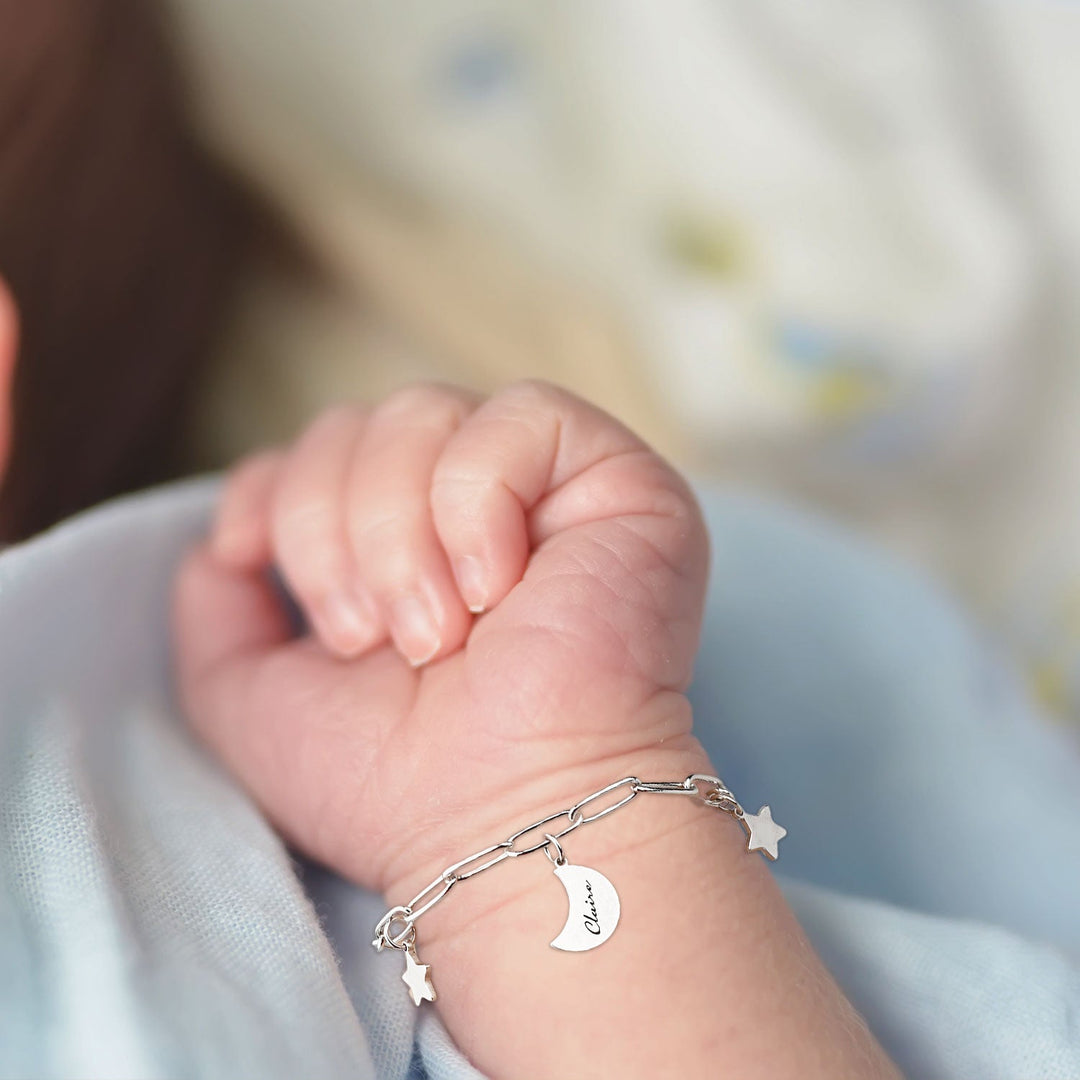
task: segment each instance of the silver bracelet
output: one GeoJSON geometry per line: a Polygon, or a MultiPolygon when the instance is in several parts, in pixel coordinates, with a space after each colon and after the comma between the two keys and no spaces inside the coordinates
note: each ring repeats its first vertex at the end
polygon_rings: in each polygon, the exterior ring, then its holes
{"type": "Polygon", "coordinates": [[[567,862],[560,840],[579,827],[593,822],[623,807],[640,793],[688,795],[736,818],[747,832],[749,852],[759,851],[770,860],[778,858],[778,843],[787,830],[773,821],[769,805],[762,806],[757,814],[748,814],[719,777],[696,773],[681,781],[645,781],[628,776],[590,794],[570,808],[549,815],[513,833],[509,838],[487,847],[451,865],[406,904],[392,907],[378,922],[372,944],[379,952],[388,947],[405,953],[406,967],[402,977],[416,1006],[424,1000],[435,1001],[436,993],[430,974],[430,966],[420,963],[415,947],[416,921],[445,898],[453,886],[492,868],[505,860],[544,850],[567,893],[570,911],[565,926],[550,944],[554,948],[575,952],[587,951],[602,944],[612,935],[620,918],[620,900],[612,883],[600,871],[567,862]],[[515,847],[523,836],[564,818],[569,822],[561,830],[544,832],[540,840],[526,847],[515,847]],[[629,789],[614,802],[588,814],[583,810],[599,798],[624,787],[629,789]]]}

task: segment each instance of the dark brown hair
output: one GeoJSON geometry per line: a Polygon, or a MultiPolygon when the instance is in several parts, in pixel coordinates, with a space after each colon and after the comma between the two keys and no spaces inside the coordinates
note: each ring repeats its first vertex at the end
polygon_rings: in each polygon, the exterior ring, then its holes
{"type": "Polygon", "coordinates": [[[14,442],[7,475],[0,492],[0,541],[17,540],[107,496],[170,477],[178,466],[191,389],[222,325],[236,276],[253,235],[255,216],[233,182],[200,150],[185,124],[182,96],[157,9],[143,0],[0,0],[0,268],[21,312],[21,342],[14,384],[14,442]]]}

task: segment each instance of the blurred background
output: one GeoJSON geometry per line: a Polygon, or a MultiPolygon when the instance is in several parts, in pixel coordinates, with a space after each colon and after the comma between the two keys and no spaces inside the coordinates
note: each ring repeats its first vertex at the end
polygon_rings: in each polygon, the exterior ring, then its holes
{"type": "Polygon", "coordinates": [[[696,476],[780,494],[839,516],[940,576],[1023,661],[1033,688],[1055,716],[1080,722],[1080,261],[1080,6],[1049,0],[830,0],[809,4],[722,0],[553,0],[539,5],[477,0],[169,0],[202,135],[281,215],[309,257],[307,273],[270,261],[251,272],[198,410],[198,464],[217,467],[256,445],[289,437],[320,407],[344,397],[373,397],[414,378],[443,378],[486,389],[521,375],[561,382],[614,412],[696,476]]]}

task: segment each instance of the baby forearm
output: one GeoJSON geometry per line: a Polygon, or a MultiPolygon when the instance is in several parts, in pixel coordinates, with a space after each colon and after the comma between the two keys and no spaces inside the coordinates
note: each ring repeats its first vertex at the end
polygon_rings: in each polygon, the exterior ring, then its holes
{"type": "MultiPolygon", "coordinates": [[[[730,817],[689,798],[642,795],[622,809],[568,835],[563,842],[568,862],[597,869],[617,887],[622,913],[612,938],[590,952],[564,952],[549,946],[567,917],[567,899],[543,853],[505,861],[490,872],[464,882],[420,922],[416,948],[422,963],[430,965],[442,1017],[461,1048],[479,1069],[493,1077],[658,1077],[706,1066],[715,1074],[744,1078],[889,1077],[898,1075],[809,946],[761,858],[747,854],[745,834],[730,817]]],[[[703,753],[652,750],[624,764],[641,779],[671,779],[711,770],[703,753]]],[[[390,902],[401,902],[425,883],[421,872],[389,889],[390,902]]],[[[567,793],[568,805],[591,790],[587,785],[567,793]]],[[[620,778],[605,772],[594,787],[620,778]]],[[[558,800],[538,810],[558,810],[558,800]]]]}

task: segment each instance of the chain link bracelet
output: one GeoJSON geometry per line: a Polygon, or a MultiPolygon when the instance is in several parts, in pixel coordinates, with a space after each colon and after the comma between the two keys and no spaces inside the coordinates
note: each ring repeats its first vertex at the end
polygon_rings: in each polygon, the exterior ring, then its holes
{"type": "Polygon", "coordinates": [[[578,952],[595,948],[610,938],[620,917],[620,901],[613,884],[594,868],[568,863],[560,841],[575,830],[619,810],[639,794],[666,794],[690,796],[735,818],[743,825],[748,837],[747,851],[759,851],[771,861],[778,857],[778,843],[787,830],[773,821],[769,805],[762,806],[757,814],[748,814],[719,777],[694,773],[682,781],[643,781],[636,777],[624,777],[588,795],[568,809],[545,816],[502,840],[451,864],[406,904],[393,907],[379,919],[372,944],[379,952],[388,947],[405,953],[406,967],[402,976],[415,1005],[437,999],[429,967],[419,961],[415,945],[417,920],[445,899],[455,885],[489,870],[505,860],[544,851],[567,893],[570,910],[565,926],[550,944],[556,949],[578,952]],[[532,844],[518,846],[523,837],[547,826],[553,826],[532,844]],[[612,793],[619,792],[617,800],[586,813],[593,804],[612,793]],[[563,819],[568,823],[556,831],[553,825],[563,819]]]}

